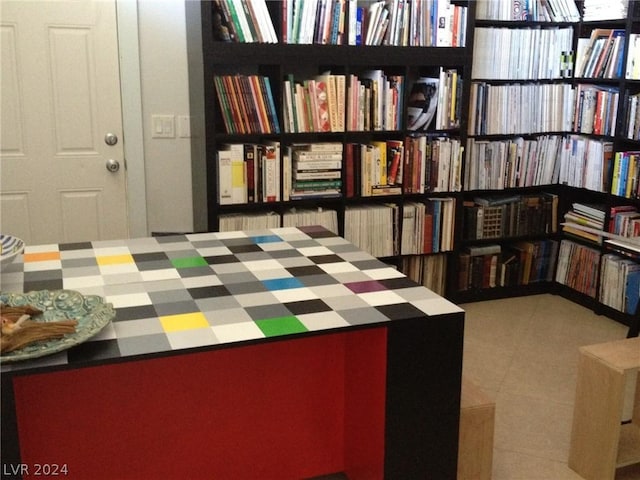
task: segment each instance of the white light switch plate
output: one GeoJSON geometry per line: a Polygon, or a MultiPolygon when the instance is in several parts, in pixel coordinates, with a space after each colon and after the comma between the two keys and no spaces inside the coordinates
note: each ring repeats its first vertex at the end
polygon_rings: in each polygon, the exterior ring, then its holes
{"type": "Polygon", "coordinates": [[[175,138],[175,115],[151,115],[152,125],[152,138],[175,138]]]}

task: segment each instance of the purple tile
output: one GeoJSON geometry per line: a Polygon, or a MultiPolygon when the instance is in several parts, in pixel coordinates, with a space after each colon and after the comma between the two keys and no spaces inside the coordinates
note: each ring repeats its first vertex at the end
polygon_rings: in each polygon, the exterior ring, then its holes
{"type": "Polygon", "coordinates": [[[347,283],[344,285],[351,290],[356,293],[365,293],[379,291],[387,290],[387,287],[377,281],[373,280],[371,281],[367,281],[347,283]]]}

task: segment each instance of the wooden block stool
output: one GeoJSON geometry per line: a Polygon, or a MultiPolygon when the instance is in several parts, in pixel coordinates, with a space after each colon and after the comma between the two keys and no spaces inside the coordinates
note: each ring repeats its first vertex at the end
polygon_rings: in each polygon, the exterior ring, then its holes
{"type": "Polygon", "coordinates": [[[481,390],[464,376],[462,380],[458,462],[457,476],[458,480],[486,480],[491,479],[492,473],[493,444],[495,413],[495,403],[481,390]]]}
{"type": "Polygon", "coordinates": [[[579,360],[572,430],[568,466],[587,480],[600,480],[613,479],[617,468],[640,462],[640,383],[637,379],[637,373],[640,369],[640,337],[581,347],[579,360]],[[626,383],[636,378],[632,419],[630,423],[622,424],[626,383]]]}

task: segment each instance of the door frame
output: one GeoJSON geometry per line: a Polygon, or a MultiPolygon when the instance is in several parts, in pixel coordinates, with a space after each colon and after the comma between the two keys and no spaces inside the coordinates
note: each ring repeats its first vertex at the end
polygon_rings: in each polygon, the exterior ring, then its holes
{"type": "Polygon", "coordinates": [[[138,11],[137,0],[115,0],[117,20],[118,53],[120,62],[120,81],[122,108],[123,136],[123,143],[125,162],[128,223],[129,238],[148,237],[146,182],[144,154],[143,120],[140,63],[138,26],[138,11]]]}

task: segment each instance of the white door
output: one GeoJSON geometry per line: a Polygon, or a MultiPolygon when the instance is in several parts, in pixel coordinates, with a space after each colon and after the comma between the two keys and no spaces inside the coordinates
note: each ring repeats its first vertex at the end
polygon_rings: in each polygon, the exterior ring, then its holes
{"type": "Polygon", "coordinates": [[[115,0],[42,1],[0,0],[1,35],[0,174],[0,232],[19,236],[28,244],[87,241],[128,237],[128,229],[119,68],[115,0]]]}

